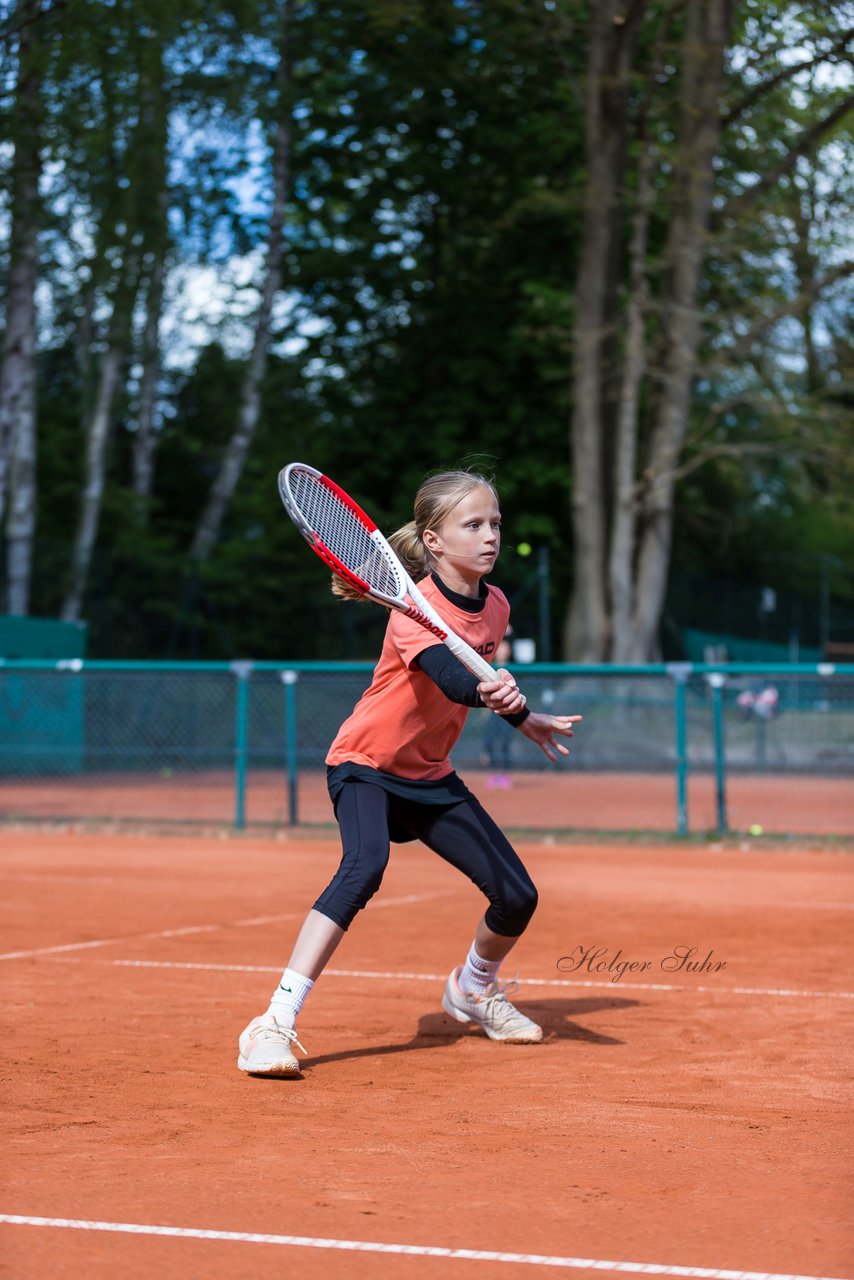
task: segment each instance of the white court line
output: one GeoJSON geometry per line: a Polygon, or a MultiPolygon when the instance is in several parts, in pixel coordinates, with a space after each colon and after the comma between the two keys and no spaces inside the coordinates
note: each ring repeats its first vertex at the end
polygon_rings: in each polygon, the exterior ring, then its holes
{"type": "Polygon", "coordinates": [[[176,929],[107,938],[71,944],[67,944],[0,954],[0,960],[11,960],[91,949],[119,943],[128,943],[143,940],[181,936],[197,933],[212,932],[228,926],[222,925],[204,925],[176,929]]]}
{"type": "Polygon", "coordinates": [[[736,1270],[561,1256],[464,1249],[313,1237],[176,1227],[126,1223],[0,1214],[0,1223],[114,1233],[273,1245],[366,1253],[391,1254],[463,1260],[482,1261],[607,1272],[695,1278],[699,1280],[834,1280],[834,1278],[736,1270]]]}
{"type": "MultiPolygon", "coordinates": [[[[695,985],[611,982],[558,979],[544,979],[527,976],[519,981],[522,987],[588,988],[607,989],[615,994],[626,989],[634,992],[649,991],[694,992],[730,995],[755,995],[775,997],[854,999],[854,992],[839,992],[786,989],[772,989],[695,985]]],[[[281,967],[194,962],[160,961],[137,959],[108,959],[98,963],[121,967],[192,970],[223,972],[281,973],[281,967]]],[[[398,971],[368,971],[330,968],[324,970],[324,977],[340,977],[372,980],[446,982],[447,975],[398,971]]],[[[75,962],[77,957],[57,957],[67,962],[75,962]]]]}
{"type": "MultiPolygon", "coordinates": [[[[767,989],[717,986],[639,983],[615,983],[611,982],[561,979],[541,979],[534,977],[525,977],[519,981],[521,986],[575,988],[602,988],[617,992],[623,989],[683,992],[697,992],[721,994],[760,995],[791,997],[828,997],[854,1000],[854,992],[827,992],[803,990],[767,989]]],[[[446,975],[425,975],[421,974],[327,969],[324,974],[356,978],[419,979],[446,982],[446,975]]]]}
{"type": "MultiPolygon", "coordinates": [[[[44,956],[103,947],[117,943],[129,943],[146,940],[179,937],[217,931],[233,927],[240,927],[260,922],[255,920],[246,920],[204,925],[183,927],[176,929],[156,931],[115,937],[0,954],[0,960],[8,960],[44,956]]],[[[296,913],[289,913],[279,916],[262,918],[265,923],[274,921],[300,918],[296,913]]]]}
{"type": "MultiPolygon", "coordinates": [[[[0,954],[0,961],[27,958],[97,948],[122,942],[126,943],[154,939],[179,937],[234,928],[249,927],[257,925],[304,918],[305,912],[291,912],[281,914],[203,925],[193,926],[66,944],[0,954]]],[[[446,895],[448,891],[425,894],[416,894],[384,899],[368,904],[367,909],[374,909],[412,903],[446,895]]]]}

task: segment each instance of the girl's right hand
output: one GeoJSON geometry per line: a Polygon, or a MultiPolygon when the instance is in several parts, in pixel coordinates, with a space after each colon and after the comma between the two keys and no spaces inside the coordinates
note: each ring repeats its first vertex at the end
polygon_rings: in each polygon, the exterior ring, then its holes
{"type": "Polygon", "coordinates": [[[477,687],[484,706],[500,715],[510,715],[515,714],[523,710],[526,704],[526,699],[519,689],[512,674],[504,668],[496,670],[496,682],[483,682],[477,687]]]}

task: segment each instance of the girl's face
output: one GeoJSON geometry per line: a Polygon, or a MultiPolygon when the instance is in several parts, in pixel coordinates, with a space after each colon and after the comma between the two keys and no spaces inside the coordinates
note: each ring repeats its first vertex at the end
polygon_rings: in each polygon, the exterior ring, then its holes
{"type": "Polygon", "coordinates": [[[425,531],[424,541],[435,561],[440,576],[448,586],[465,594],[476,594],[481,577],[491,572],[499,553],[501,517],[496,497],[490,488],[480,484],[469,491],[452,509],[438,529],[425,531]]]}

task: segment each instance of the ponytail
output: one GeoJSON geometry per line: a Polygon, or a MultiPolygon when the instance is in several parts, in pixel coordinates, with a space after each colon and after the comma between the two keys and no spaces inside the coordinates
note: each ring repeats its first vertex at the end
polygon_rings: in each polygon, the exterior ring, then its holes
{"type": "MultiPolygon", "coordinates": [[[[387,541],[409,575],[416,581],[427,575],[432,567],[432,562],[413,519],[388,537],[387,541]]],[[[331,581],[332,593],[338,598],[350,601],[363,601],[366,597],[354,587],[334,574],[331,581]]]]}
{"type": "Polygon", "coordinates": [[[339,599],[356,602],[361,602],[365,600],[365,595],[336,574],[333,574],[331,578],[331,592],[339,599]]]}
{"type": "Polygon", "coordinates": [[[432,561],[414,519],[389,536],[388,542],[411,578],[416,582],[427,575],[432,567],[432,561]]]}

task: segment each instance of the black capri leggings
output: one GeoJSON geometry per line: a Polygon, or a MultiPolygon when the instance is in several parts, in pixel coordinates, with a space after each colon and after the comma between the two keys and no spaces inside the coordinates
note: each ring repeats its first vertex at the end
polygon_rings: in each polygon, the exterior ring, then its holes
{"type": "Polygon", "coordinates": [[[359,781],[344,784],[335,809],[342,837],[343,855],[335,876],[313,906],[345,930],[380,886],[390,853],[390,827],[422,842],[466,875],[490,900],[484,922],[496,934],[515,938],[524,932],[537,906],[537,891],[525,867],[503,833],[474,797],[450,806],[418,803],[387,793],[380,785],[359,781]]]}

